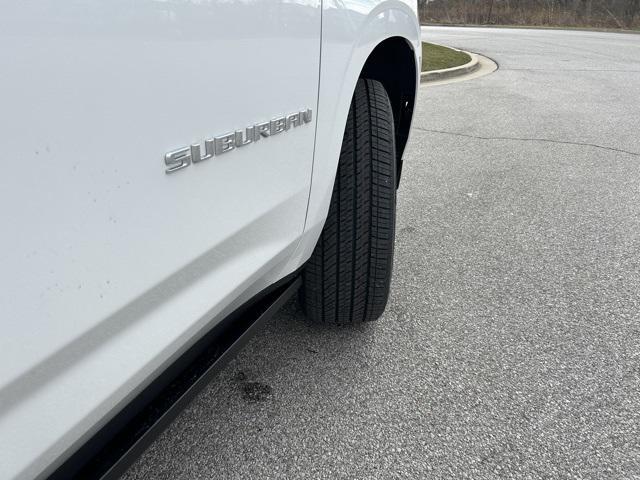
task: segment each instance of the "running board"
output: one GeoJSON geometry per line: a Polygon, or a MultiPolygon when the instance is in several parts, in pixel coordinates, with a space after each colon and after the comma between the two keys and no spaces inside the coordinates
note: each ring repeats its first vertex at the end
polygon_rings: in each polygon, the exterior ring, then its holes
{"type": "Polygon", "coordinates": [[[187,405],[242,348],[247,342],[295,293],[301,285],[301,278],[294,273],[276,284],[221,322],[197,342],[119,413],[103,427],[53,473],[48,480],[89,479],[112,480],[119,478],[187,405]]]}

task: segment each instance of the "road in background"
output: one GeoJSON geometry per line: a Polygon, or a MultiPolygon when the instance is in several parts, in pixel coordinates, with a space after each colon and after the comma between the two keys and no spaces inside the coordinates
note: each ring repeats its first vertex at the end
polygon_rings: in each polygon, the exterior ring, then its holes
{"type": "Polygon", "coordinates": [[[125,477],[129,479],[272,478],[640,478],[640,35],[570,31],[433,27],[424,30],[424,39],[484,54],[496,60],[501,68],[491,75],[461,83],[422,87],[399,194],[395,271],[389,307],[379,323],[356,327],[327,327],[308,324],[294,302],[271,322],[150,448],[125,477]]]}

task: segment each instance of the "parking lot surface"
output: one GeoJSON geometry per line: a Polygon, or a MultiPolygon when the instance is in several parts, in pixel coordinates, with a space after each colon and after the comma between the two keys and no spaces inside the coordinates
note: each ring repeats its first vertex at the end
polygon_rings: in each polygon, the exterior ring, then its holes
{"type": "Polygon", "coordinates": [[[574,31],[452,28],[425,28],[424,39],[486,54],[501,67],[488,76],[456,84],[422,87],[399,192],[395,267],[390,303],[380,322],[356,327],[330,327],[308,324],[295,302],[290,302],[128,471],[125,479],[376,478],[640,478],[640,35],[574,31]]]}

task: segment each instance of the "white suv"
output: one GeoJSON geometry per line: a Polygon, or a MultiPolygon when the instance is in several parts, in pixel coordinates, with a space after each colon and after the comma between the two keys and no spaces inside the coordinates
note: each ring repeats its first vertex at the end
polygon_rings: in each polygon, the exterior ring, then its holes
{"type": "Polygon", "coordinates": [[[183,372],[185,357],[198,364],[207,336],[250,302],[301,285],[300,298],[310,320],[344,324],[374,320],[382,314],[388,297],[393,253],[396,191],[414,107],[421,60],[416,0],[212,0],[68,1],[38,0],[5,2],[0,20],[0,126],[4,163],[0,192],[3,232],[0,238],[2,335],[0,339],[0,479],[59,478],[101,476],[106,470],[88,464],[104,453],[107,437],[123,439],[122,428],[183,372]]]}

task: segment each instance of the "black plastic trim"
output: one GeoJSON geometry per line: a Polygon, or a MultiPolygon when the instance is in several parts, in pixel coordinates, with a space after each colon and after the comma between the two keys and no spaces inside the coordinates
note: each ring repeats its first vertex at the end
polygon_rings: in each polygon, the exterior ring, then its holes
{"type": "Polygon", "coordinates": [[[137,458],[188,404],[267,321],[300,288],[301,280],[297,271],[273,285],[219,323],[169,367],[57,469],[49,476],[49,480],[86,479],[112,480],[120,477],[137,458]]]}

